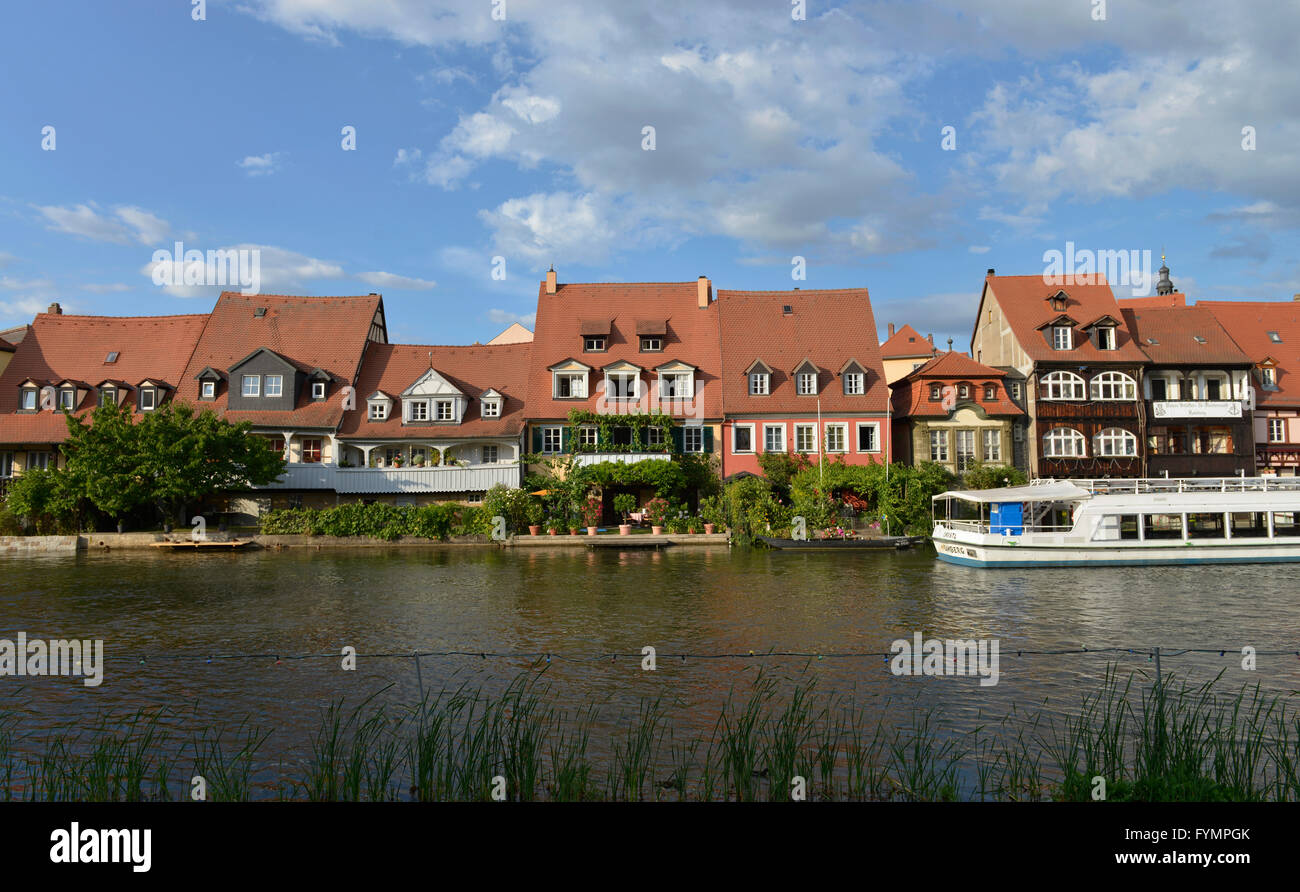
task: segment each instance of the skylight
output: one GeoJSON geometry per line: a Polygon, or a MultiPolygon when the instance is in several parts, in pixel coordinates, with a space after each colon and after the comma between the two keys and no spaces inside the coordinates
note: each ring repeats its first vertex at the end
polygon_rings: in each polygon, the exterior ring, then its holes
{"type": "Polygon", "coordinates": [[[105,360],[105,364],[111,364],[116,362],[119,356],[119,351],[113,351],[108,353],[105,360]]]}
{"type": "Polygon", "coordinates": [[[1194,335],[1194,340],[1199,344],[1204,344],[1208,341],[1203,337],[1199,335],[1194,335]]]}
{"type": "Polygon", "coordinates": [[[1282,339],[1277,331],[1268,331],[1267,334],[1271,342],[1276,343],[1282,343],[1282,339]]]}

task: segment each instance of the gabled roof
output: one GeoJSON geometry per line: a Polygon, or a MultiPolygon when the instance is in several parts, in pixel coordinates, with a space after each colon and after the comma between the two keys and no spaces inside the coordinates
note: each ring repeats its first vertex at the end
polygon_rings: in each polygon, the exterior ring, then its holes
{"type": "Polygon", "coordinates": [[[882,359],[895,359],[925,357],[933,356],[936,351],[936,347],[909,324],[905,324],[882,344],[879,349],[882,359]]]}
{"type": "Polygon", "coordinates": [[[1024,415],[1024,410],[1008,397],[1005,386],[1006,372],[980,363],[963,353],[947,350],[893,384],[893,411],[896,417],[929,416],[946,416],[951,413],[940,403],[929,399],[929,387],[940,383],[946,386],[968,381],[975,389],[970,398],[958,401],[958,406],[977,405],[989,416],[1024,415]],[[996,400],[984,400],[983,386],[994,383],[997,388],[996,400]]]}
{"type": "Polygon", "coordinates": [[[1165,306],[1155,307],[1124,308],[1122,312],[1129,329],[1146,355],[1156,364],[1244,366],[1250,365],[1250,360],[1237,345],[1208,308],[1197,306],[1165,306]],[[1198,342],[1198,336],[1204,343],[1198,342]]]}
{"type": "Polygon", "coordinates": [[[389,345],[372,344],[366,355],[357,387],[358,392],[374,394],[400,392],[429,370],[430,355],[439,375],[469,399],[461,425],[404,427],[399,413],[393,413],[385,421],[371,421],[364,402],[345,414],[338,436],[353,439],[417,439],[422,440],[517,436],[523,428],[531,343],[514,344],[459,346],[389,345]],[[480,413],[482,397],[491,394],[502,396],[501,418],[483,419],[480,413]]]}
{"type": "Polygon", "coordinates": [[[533,335],[531,331],[516,321],[489,341],[487,345],[498,345],[531,342],[533,335]]]}
{"type": "MultiPolygon", "coordinates": [[[[564,419],[572,409],[597,410],[599,397],[595,381],[589,381],[587,400],[555,400],[550,370],[581,349],[581,320],[609,319],[606,351],[597,355],[601,364],[625,360],[644,366],[650,356],[657,365],[677,359],[696,367],[696,401],[705,418],[721,416],[718,376],[720,368],[716,300],[701,308],[698,303],[699,281],[676,283],[557,283],[555,294],[547,294],[545,282],[540,282],[529,378],[528,409],[531,419],[564,419]],[[661,319],[666,322],[662,350],[649,355],[641,353],[636,321],[661,319]]],[[[662,408],[682,407],[680,403],[666,403],[662,408]]]]}
{"type": "Polygon", "coordinates": [[[861,289],[769,291],[717,291],[721,332],[724,410],[728,413],[806,413],[817,404],[808,396],[798,396],[792,372],[806,360],[820,369],[818,388],[823,412],[885,413],[888,397],[868,290],[861,289]],[[840,369],[850,357],[856,358],[867,370],[866,391],[864,395],[846,395],[832,369],[840,369]],[[747,372],[758,356],[772,369],[769,396],[749,395],[747,372]]]}
{"type": "MultiPolygon", "coordinates": [[[[177,391],[176,399],[197,402],[199,390],[198,373],[205,367],[228,370],[262,348],[268,349],[306,373],[319,367],[347,385],[355,381],[373,324],[383,326],[382,299],[379,295],[348,297],[316,297],[273,295],[248,295],[226,291],[219,296],[177,391]],[[267,310],[263,316],[254,315],[259,308],[267,310]]],[[[340,421],[344,412],[342,399],[312,400],[306,387],[293,411],[228,411],[228,392],[202,404],[233,421],[251,421],[254,425],[293,428],[334,429],[340,421]]]]}
{"type": "Polygon", "coordinates": [[[1300,301],[1201,301],[1196,302],[1196,307],[1209,309],[1250,361],[1257,364],[1270,357],[1277,362],[1277,388],[1273,390],[1255,389],[1257,404],[1288,407],[1300,405],[1300,301]],[[1271,330],[1278,333],[1281,342],[1275,342],[1267,335],[1271,330]]]}
{"type": "Polygon", "coordinates": [[[1077,336],[1073,350],[1055,350],[1042,329],[1062,315],[1061,311],[1053,310],[1048,298],[1063,290],[1069,299],[1064,312],[1072,319],[1096,319],[1108,315],[1118,320],[1121,316],[1120,308],[1104,275],[1076,276],[1073,283],[1064,285],[1047,282],[1043,275],[1021,276],[999,276],[990,273],[985,279],[983,301],[995,298],[1017,341],[1031,360],[1042,362],[1141,363],[1147,360],[1124,325],[1116,325],[1115,350],[1100,350],[1091,339],[1077,336]]]}
{"type": "MultiPolygon", "coordinates": [[[[0,378],[0,443],[60,443],[66,439],[67,429],[62,413],[45,411],[17,416],[20,383],[29,378],[44,382],[69,380],[98,382],[111,373],[114,378],[129,381],[148,379],[175,382],[180,381],[208,315],[118,317],[38,313],[0,378]],[[103,362],[110,351],[119,353],[116,363],[103,362]]],[[[135,411],[135,401],[129,397],[122,405],[135,411]]],[[[95,404],[87,399],[81,409],[87,410],[95,404]]]]}
{"type": "Polygon", "coordinates": [[[1118,298],[1121,309],[1130,308],[1149,308],[1187,306],[1185,293],[1174,292],[1169,294],[1134,298],[1118,298]]]}

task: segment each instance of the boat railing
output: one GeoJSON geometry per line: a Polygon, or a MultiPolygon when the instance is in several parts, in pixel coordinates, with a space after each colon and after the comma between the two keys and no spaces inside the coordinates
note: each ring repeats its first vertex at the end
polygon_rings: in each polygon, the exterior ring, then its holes
{"type": "Polygon", "coordinates": [[[1135,478],[1068,479],[1040,478],[1031,481],[1031,485],[1046,485],[1051,483],[1068,482],[1093,494],[1131,494],[1205,492],[1300,492],[1300,478],[1268,476],[1258,477],[1239,477],[1213,478],[1135,478]]]}
{"type": "Polygon", "coordinates": [[[1020,530],[1024,533],[1059,532],[1065,533],[1073,530],[1073,525],[1047,524],[1035,524],[1028,522],[1020,524],[992,524],[988,521],[964,520],[937,518],[936,523],[949,529],[987,535],[991,532],[992,527],[996,526],[1000,529],[1013,527],[1020,530]]]}

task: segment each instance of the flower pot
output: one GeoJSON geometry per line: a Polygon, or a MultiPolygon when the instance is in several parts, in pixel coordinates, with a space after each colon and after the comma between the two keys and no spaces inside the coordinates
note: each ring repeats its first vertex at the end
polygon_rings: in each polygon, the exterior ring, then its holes
{"type": "Polygon", "coordinates": [[[652,534],[657,536],[663,534],[663,527],[658,525],[652,525],[652,534]]]}
{"type": "Polygon", "coordinates": [[[569,531],[571,536],[575,536],[579,535],[579,528],[575,527],[571,527],[569,531]]]}
{"type": "Polygon", "coordinates": [[[556,536],[558,531],[554,528],[548,528],[547,533],[550,536],[556,536]]]}
{"type": "Polygon", "coordinates": [[[534,536],[540,535],[541,531],[541,525],[528,525],[529,535],[534,536]]]}
{"type": "Polygon", "coordinates": [[[631,524],[619,524],[619,534],[625,536],[631,534],[631,524]]]}
{"type": "Polygon", "coordinates": [[[588,536],[597,536],[597,526],[589,526],[586,528],[588,536]]]}
{"type": "Polygon", "coordinates": [[[710,535],[714,534],[715,530],[715,525],[711,523],[704,523],[704,534],[710,535]]]}

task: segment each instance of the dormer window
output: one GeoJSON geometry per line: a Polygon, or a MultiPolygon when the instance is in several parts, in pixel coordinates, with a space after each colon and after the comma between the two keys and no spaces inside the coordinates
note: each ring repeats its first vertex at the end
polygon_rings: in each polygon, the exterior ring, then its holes
{"type": "Polygon", "coordinates": [[[656,336],[642,336],[640,339],[640,352],[662,352],[663,348],[663,341],[662,337],[656,336]]]}
{"type": "Polygon", "coordinates": [[[260,397],[261,393],[261,377],[257,375],[244,375],[242,378],[242,386],[241,393],[243,397],[250,398],[260,397]]]}
{"type": "Polygon", "coordinates": [[[693,397],[693,389],[694,375],[689,372],[662,372],[660,376],[660,396],[665,399],[681,399],[693,397]]]}
{"type": "Polygon", "coordinates": [[[762,372],[750,373],[749,380],[749,391],[750,395],[767,395],[770,391],[770,374],[762,372]]]}
{"type": "Polygon", "coordinates": [[[604,352],[606,348],[607,339],[602,336],[592,336],[584,338],[584,352],[604,352]]]}
{"type": "Polygon", "coordinates": [[[21,407],[23,411],[36,411],[38,406],[38,393],[37,389],[32,387],[22,389],[21,396],[21,407]]]}
{"type": "Polygon", "coordinates": [[[139,407],[141,411],[151,411],[156,408],[157,400],[157,392],[155,388],[149,387],[140,388],[139,395],[139,407]]]}
{"type": "Polygon", "coordinates": [[[322,381],[312,381],[311,398],[317,401],[324,400],[326,397],[326,384],[322,381]]]}
{"type": "Polygon", "coordinates": [[[843,376],[843,391],[845,395],[862,395],[865,391],[865,375],[861,372],[846,372],[843,376]]]}
{"type": "Polygon", "coordinates": [[[1073,329],[1065,325],[1056,325],[1052,327],[1052,341],[1054,349],[1060,351],[1068,351],[1073,349],[1073,329]]]}
{"type": "Polygon", "coordinates": [[[1116,334],[1113,326],[1100,326],[1095,329],[1096,345],[1099,350],[1111,351],[1116,349],[1116,334]]]}
{"type": "Polygon", "coordinates": [[[797,391],[799,395],[812,395],[816,393],[817,387],[817,374],[812,372],[800,372],[797,377],[797,391]]]}
{"type": "Polygon", "coordinates": [[[1264,367],[1260,369],[1262,385],[1267,389],[1274,389],[1276,386],[1276,370],[1272,367],[1264,367]]]}
{"type": "Polygon", "coordinates": [[[499,418],[501,415],[501,401],[497,399],[489,399],[482,402],[481,414],[483,418],[499,418]]]}
{"type": "Polygon", "coordinates": [[[554,377],[554,396],[558,399],[573,399],[586,398],[586,372],[555,372],[554,377]]]}
{"type": "Polygon", "coordinates": [[[970,395],[970,389],[968,384],[960,384],[958,388],[958,396],[962,399],[968,399],[970,395]]]}
{"type": "Polygon", "coordinates": [[[283,376],[279,375],[265,375],[265,396],[268,398],[277,398],[283,395],[283,376]]]}
{"type": "Polygon", "coordinates": [[[932,401],[940,401],[942,398],[942,386],[938,384],[932,384],[930,387],[930,394],[929,399],[932,401]]]}
{"type": "Polygon", "coordinates": [[[203,381],[201,384],[201,391],[200,398],[206,400],[211,400],[215,399],[216,393],[216,381],[203,381]]]}
{"type": "Polygon", "coordinates": [[[1057,312],[1061,312],[1065,311],[1068,301],[1068,296],[1062,291],[1048,298],[1052,311],[1057,312]]]}
{"type": "Polygon", "coordinates": [[[71,412],[75,410],[76,402],[76,392],[74,388],[62,388],[59,393],[59,406],[60,410],[71,412]]]}
{"type": "Polygon", "coordinates": [[[388,412],[388,404],[384,402],[373,401],[368,404],[368,419],[371,421],[382,421],[387,420],[388,412]]]}
{"type": "Polygon", "coordinates": [[[117,389],[112,386],[105,386],[100,388],[99,394],[98,405],[101,407],[108,405],[114,405],[117,401],[117,389]]]}
{"type": "Polygon", "coordinates": [[[997,397],[997,390],[995,385],[985,385],[984,394],[985,401],[994,401],[997,397]]]}
{"type": "Polygon", "coordinates": [[[435,420],[444,422],[455,420],[454,400],[437,400],[435,403],[435,420]]]}
{"type": "Polygon", "coordinates": [[[639,390],[640,376],[637,372],[625,371],[612,371],[606,373],[606,394],[608,398],[623,400],[634,400],[639,398],[639,390]]]}
{"type": "Polygon", "coordinates": [[[424,422],[429,420],[429,405],[427,401],[407,401],[407,421],[414,422],[424,422]]]}

